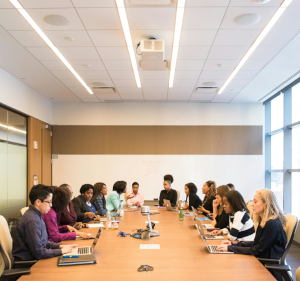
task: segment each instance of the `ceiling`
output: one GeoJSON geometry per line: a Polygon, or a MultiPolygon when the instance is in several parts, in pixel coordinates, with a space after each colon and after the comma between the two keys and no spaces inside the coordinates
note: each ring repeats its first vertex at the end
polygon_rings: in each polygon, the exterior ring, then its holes
{"type": "MultiPolygon", "coordinates": [[[[94,88],[93,82],[105,83],[107,87],[115,87],[115,93],[99,94],[93,89],[95,95],[90,95],[85,89],[12,5],[8,0],[0,0],[0,66],[45,97],[55,102],[86,102],[90,103],[105,102],[220,102],[227,103],[237,101],[256,102],[266,93],[266,89],[258,96],[252,94],[259,89],[259,85],[253,87],[253,82],[278,54],[300,31],[300,0],[294,0],[221,95],[216,95],[214,90],[194,90],[198,87],[204,87],[204,82],[215,82],[217,87],[221,87],[235,67],[275,12],[283,0],[273,0],[263,5],[254,3],[250,0],[187,0],[184,17],[174,83],[172,88],[168,88],[169,70],[161,71],[145,71],[139,68],[142,88],[138,88],[135,81],[117,9],[114,0],[18,0],[53,43],[65,57],[90,88],[94,88]],[[253,13],[260,15],[261,19],[258,23],[248,26],[237,25],[234,20],[238,15],[253,13]],[[51,14],[61,15],[69,19],[70,23],[65,26],[55,26],[45,23],[44,17],[51,14]],[[72,37],[75,41],[67,41],[67,37],[72,37]]],[[[172,0],[172,5],[159,7],[149,7],[133,6],[126,0],[126,9],[134,47],[142,39],[153,37],[165,40],[165,58],[170,65],[176,10],[176,2],[172,0]]],[[[136,54],[137,61],[142,58],[136,54]]]]}

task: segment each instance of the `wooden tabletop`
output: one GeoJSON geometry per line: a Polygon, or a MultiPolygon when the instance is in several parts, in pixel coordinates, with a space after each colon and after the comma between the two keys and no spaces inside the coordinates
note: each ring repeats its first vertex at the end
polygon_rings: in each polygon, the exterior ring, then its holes
{"type": "MultiPolygon", "coordinates": [[[[40,281],[79,280],[131,280],[150,280],[154,281],[167,280],[222,280],[239,281],[254,280],[275,281],[273,277],[255,257],[235,254],[210,254],[195,227],[191,217],[184,217],[184,221],[179,221],[179,212],[170,212],[163,209],[159,209],[160,214],[151,216],[151,221],[160,221],[155,226],[155,230],[159,231],[160,237],[153,237],[146,241],[129,237],[117,237],[118,231],[129,233],[133,230],[139,228],[145,228],[148,217],[141,215],[140,210],[133,212],[125,212],[124,217],[120,217],[119,230],[108,230],[104,229],[94,252],[98,264],[57,267],[57,257],[37,262],[31,269],[31,274],[22,276],[20,280],[40,281]],[[140,244],[160,244],[160,250],[140,250],[140,244]],[[149,265],[154,267],[154,271],[149,273],[136,271],[140,265],[149,265]]],[[[76,243],[82,246],[90,246],[94,240],[84,240],[77,238],[76,241],[63,241],[62,244],[71,244],[76,243]]],[[[92,228],[82,230],[95,235],[98,229],[92,228]]],[[[214,245],[221,244],[218,240],[207,240],[208,244],[214,245]]],[[[151,207],[151,211],[158,208],[151,207]]]]}

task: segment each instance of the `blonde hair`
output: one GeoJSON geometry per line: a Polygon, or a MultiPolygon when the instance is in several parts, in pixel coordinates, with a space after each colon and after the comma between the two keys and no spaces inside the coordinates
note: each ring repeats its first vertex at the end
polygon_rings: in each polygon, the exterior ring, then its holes
{"type": "Polygon", "coordinates": [[[206,194],[205,199],[203,203],[203,204],[210,199],[210,198],[215,196],[216,192],[216,183],[213,181],[207,181],[206,183],[209,189],[208,193],[206,194]]]}
{"type": "Polygon", "coordinates": [[[226,193],[230,191],[230,190],[229,186],[225,185],[221,185],[223,186],[219,186],[217,189],[218,195],[222,198],[222,202],[220,203],[219,212],[218,210],[218,215],[221,215],[223,211],[224,208],[223,203],[223,198],[226,193]]]}
{"type": "Polygon", "coordinates": [[[271,190],[267,189],[263,189],[256,191],[261,197],[262,201],[266,204],[265,206],[264,213],[262,218],[257,214],[253,214],[253,218],[254,224],[257,226],[259,224],[263,227],[264,227],[267,221],[273,219],[273,220],[278,218],[284,228],[286,226],[287,220],[283,212],[280,208],[277,199],[275,195],[271,190]]]}

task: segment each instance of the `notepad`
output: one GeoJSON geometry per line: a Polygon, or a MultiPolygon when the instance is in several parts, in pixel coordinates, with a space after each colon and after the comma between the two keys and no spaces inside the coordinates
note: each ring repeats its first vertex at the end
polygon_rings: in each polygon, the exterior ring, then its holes
{"type": "Polygon", "coordinates": [[[197,219],[201,221],[210,221],[210,219],[205,217],[198,217],[197,219]]]}
{"type": "MultiPolygon", "coordinates": [[[[158,221],[150,221],[157,224],[158,223],[160,222],[158,221]]],[[[148,223],[148,221],[145,221],[145,223],[148,223]]]]}
{"type": "Polygon", "coordinates": [[[105,226],[101,223],[96,223],[94,224],[89,224],[89,228],[98,228],[103,227],[105,226]]]}
{"type": "Polygon", "coordinates": [[[160,244],[140,244],[140,249],[160,249],[160,244]]]}

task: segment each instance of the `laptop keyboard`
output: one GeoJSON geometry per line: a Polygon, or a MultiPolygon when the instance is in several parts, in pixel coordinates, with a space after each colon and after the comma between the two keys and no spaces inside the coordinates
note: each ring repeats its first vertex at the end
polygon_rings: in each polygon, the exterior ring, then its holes
{"type": "Polygon", "coordinates": [[[82,255],[86,254],[90,254],[91,253],[90,249],[91,251],[91,247],[82,247],[78,248],[78,254],[82,255]]]}
{"type": "Polygon", "coordinates": [[[217,248],[219,246],[215,245],[211,245],[209,246],[212,253],[213,252],[221,252],[223,251],[218,251],[217,248]]]}
{"type": "Polygon", "coordinates": [[[207,238],[213,238],[215,237],[211,235],[206,233],[205,236],[207,238]]]}

